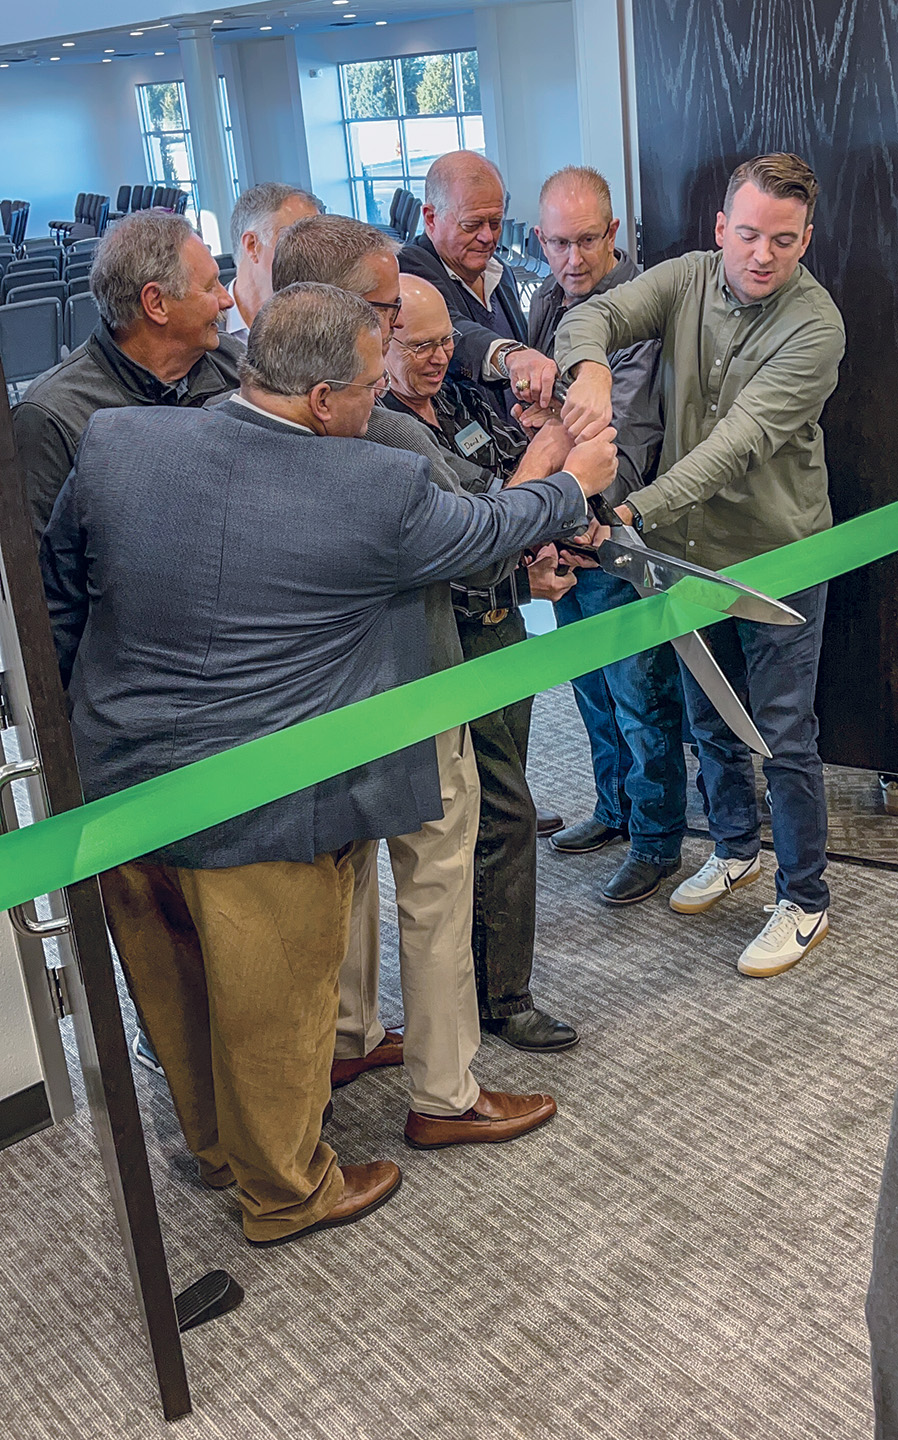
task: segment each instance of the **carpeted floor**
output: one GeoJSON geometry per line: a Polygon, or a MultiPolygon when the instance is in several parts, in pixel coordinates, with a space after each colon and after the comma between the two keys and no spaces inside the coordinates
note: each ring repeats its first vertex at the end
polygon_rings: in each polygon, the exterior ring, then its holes
{"type": "MultiPolygon", "coordinates": [[[[377,1071],[338,1093],[328,1136],[346,1162],[390,1155],[406,1170],[399,1197],[364,1223],[263,1253],[244,1246],[230,1196],[210,1194],[194,1182],[162,1081],[140,1070],[137,1079],[174,1284],[180,1289],[205,1270],[224,1265],[247,1287],[239,1310],[184,1337],[196,1413],[171,1429],[161,1421],[83,1100],[74,1119],[0,1154],[4,1204],[0,1274],[0,1430],[12,1440],[101,1440],[176,1434],[187,1440],[737,1440],[866,1440],[871,1431],[863,1302],[876,1193],[897,1071],[898,993],[894,961],[898,874],[834,864],[831,937],[795,971],[766,983],[742,980],[734,962],[772,896],[773,856],[764,853],[762,882],[696,920],[673,916],[663,896],[611,915],[594,898],[622,851],[564,859],[542,848],[536,1000],[582,1027],[582,1045],[568,1054],[537,1060],[486,1039],[475,1068],[491,1088],[552,1088],[561,1112],[552,1124],[510,1146],[418,1154],[401,1143],[405,1106],[400,1073],[377,1071]]],[[[592,793],[586,746],[569,694],[562,689],[538,700],[530,780],[538,800],[576,818],[589,812],[592,793]]],[[[385,1017],[399,1019],[394,928],[386,911],[385,1017]]],[[[687,864],[703,860],[708,843],[692,838],[685,844],[687,864]]]]}

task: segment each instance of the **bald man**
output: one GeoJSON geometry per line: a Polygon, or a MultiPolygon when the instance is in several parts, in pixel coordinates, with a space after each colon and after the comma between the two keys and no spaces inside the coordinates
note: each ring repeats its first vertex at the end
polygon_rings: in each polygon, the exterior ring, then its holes
{"type": "Polygon", "coordinates": [[[428,279],[444,295],[452,322],[459,332],[451,367],[452,376],[467,379],[479,386],[498,414],[505,416],[513,400],[536,401],[548,406],[557,371],[553,360],[527,345],[526,327],[513,273],[495,254],[504,217],[506,185],[497,167],[483,156],[465,150],[448,153],[433,162],[425,179],[424,234],[402,249],[399,256],[400,270],[428,279]]]}
{"type": "MultiPolygon", "coordinates": [[[[472,944],[481,1026],[517,1048],[535,1051],[565,1050],[578,1042],[576,1029],[536,1007],[529,988],[534,957],[536,894],[536,812],[525,777],[532,699],[526,698],[469,724],[481,788],[480,816],[474,859],[474,909],[472,944]]],[[[472,381],[447,375],[457,339],[443,294],[426,280],[406,273],[400,276],[401,308],[385,354],[392,385],[382,404],[423,421],[443,449],[474,462],[506,480],[516,468],[527,441],[518,427],[496,415],[472,381]]],[[[497,652],[527,637],[519,603],[535,597],[557,601],[577,583],[575,573],[557,576],[558,553],[549,545],[529,567],[522,566],[488,592],[453,582],[452,597],[464,659],[497,652]]],[[[366,985],[373,990],[377,980],[369,975],[366,985]]]]}

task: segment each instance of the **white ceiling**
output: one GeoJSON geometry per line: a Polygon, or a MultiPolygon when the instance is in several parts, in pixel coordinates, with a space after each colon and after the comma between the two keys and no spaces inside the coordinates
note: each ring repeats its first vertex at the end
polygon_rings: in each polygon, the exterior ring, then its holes
{"type": "MultiPolygon", "coordinates": [[[[97,63],[157,54],[178,53],[178,27],[193,23],[212,24],[221,44],[277,37],[297,32],[315,32],[374,27],[377,21],[392,23],[463,13],[488,6],[528,2],[524,0],[466,0],[454,6],[450,0],[327,0],[297,0],[276,6],[263,3],[178,14],[88,31],[59,32],[51,38],[5,42],[10,30],[10,18],[0,18],[0,67],[8,69],[41,65],[97,63]]],[[[19,7],[14,28],[20,31],[28,23],[26,7],[19,7]]],[[[58,6],[53,6],[44,20],[58,19],[58,6]]],[[[39,0],[30,10],[41,11],[39,0]]],[[[73,5],[65,6],[70,20],[73,5]]],[[[89,7],[78,7],[81,14],[89,7]]]]}

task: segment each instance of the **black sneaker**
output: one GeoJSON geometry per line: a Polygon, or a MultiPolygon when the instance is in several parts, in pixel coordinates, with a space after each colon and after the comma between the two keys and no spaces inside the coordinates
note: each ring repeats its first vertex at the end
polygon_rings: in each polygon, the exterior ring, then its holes
{"type": "Polygon", "coordinates": [[[136,1060],[143,1066],[157,1075],[164,1077],[164,1071],[147,1035],[142,1029],[138,1029],[133,1038],[131,1048],[136,1060]]]}

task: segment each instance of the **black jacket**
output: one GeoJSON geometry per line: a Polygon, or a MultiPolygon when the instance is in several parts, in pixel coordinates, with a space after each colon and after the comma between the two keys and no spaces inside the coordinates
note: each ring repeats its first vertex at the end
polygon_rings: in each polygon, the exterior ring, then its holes
{"type": "MultiPolygon", "coordinates": [[[[663,422],[658,370],[660,358],[660,342],[650,340],[611,354],[613,423],[618,432],[617,440],[619,468],[617,477],[604,496],[613,506],[622,503],[628,494],[650,482],[655,476],[663,435],[663,422]]],[[[551,274],[533,294],[528,318],[529,344],[549,356],[553,355],[556,330],[562,317],[571,307],[564,307],[564,293],[551,274]]],[[[572,302],[575,306],[634,278],[641,272],[625,252],[616,250],[617,263],[590,293],[572,302]]]]}
{"type": "Polygon", "coordinates": [[[99,409],[127,406],[156,406],[197,407],[238,387],[238,363],[246,347],[222,334],[218,348],[201,356],[180,383],[169,385],[125,355],[102,320],[89,338],[61,363],[37,378],[30,386],[23,401],[13,409],[13,424],[17,448],[22,462],[37,541],[47,526],[56,498],[71,469],[78,443],[91,415],[99,409]]]}
{"type": "MultiPolygon", "coordinates": [[[[461,332],[450,366],[450,374],[472,381],[482,389],[500,414],[505,414],[504,396],[505,381],[486,382],[482,378],[482,367],[485,356],[498,337],[486,322],[490,319],[488,310],[465,288],[461,281],[449,275],[429,238],[423,234],[401,250],[398,256],[400,268],[403,272],[417,275],[431,282],[445,298],[453,326],[461,332]]],[[[510,268],[502,263],[503,275],[495,292],[514,339],[526,344],[526,326],[514,276],[510,268]]]]}

